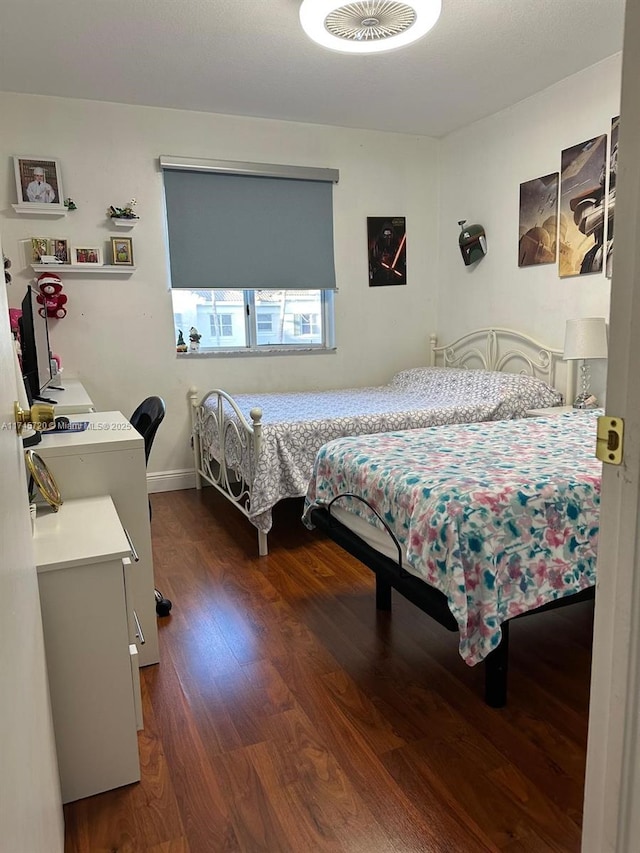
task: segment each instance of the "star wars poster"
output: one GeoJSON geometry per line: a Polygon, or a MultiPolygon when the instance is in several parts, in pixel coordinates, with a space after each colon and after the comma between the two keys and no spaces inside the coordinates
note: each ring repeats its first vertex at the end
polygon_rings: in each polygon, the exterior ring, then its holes
{"type": "Polygon", "coordinates": [[[605,266],[605,273],[607,278],[612,278],[615,203],[617,170],[619,125],[620,117],[619,116],[612,118],[611,128],[609,166],[609,182],[607,216],[607,246],[605,266]]]}
{"type": "Polygon", "coordinates": [[[369,286],[405,285],[407,281],[406,272],[406,222],[405,217],[367,217],[369,273],[369,286]]]}
{"type": "Polygon", "coordinates": [[[519,267],[555,263],[557,258],[557,238],[559,173],[552,174],[532,180],[520,184],[520,200],[518,262],[519,267]]]}
{"type": "Polygon", "coordinates": [[[561,277],[573,276],[602,271],[603,267],[605,215],[606,134],[563,150],[561,158],[561,194],[559,236],[559,273],[561,277]]]}

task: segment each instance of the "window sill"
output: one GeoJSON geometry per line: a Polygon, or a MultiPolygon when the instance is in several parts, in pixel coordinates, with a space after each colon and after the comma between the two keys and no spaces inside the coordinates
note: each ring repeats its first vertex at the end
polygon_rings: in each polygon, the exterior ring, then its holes
{"type": "Polygon", "coordinates": [[[227,357],[254,357],[300,355],[314,355],[331,354],[337,352],[337,347],[299,347],[289,346],[285,348],[273,347],[262,347],[258,350],[254,349],[230,350],[215,349],[203,350],[196,352],[184,352],[176,353],[177,358],[182,359],[195,359],[227,357]]]}

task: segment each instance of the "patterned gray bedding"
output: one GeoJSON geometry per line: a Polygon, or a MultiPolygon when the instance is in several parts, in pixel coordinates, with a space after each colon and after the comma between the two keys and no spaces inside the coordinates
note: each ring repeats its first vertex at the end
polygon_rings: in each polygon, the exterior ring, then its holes
{"type": "Polygon", "coordinates": [[[262,409],[262,432],[257,459],[244,451],[240,420],[230,406],[224,412],[225,424],[218,424],[219,397],[214,391],[201,402],[203,415],[198,428],[202,457],[223,462],[225,467],[249,484],[250,494],[243,510],[258,530],[267,533],[272,525],[272,507],[283,498],[305,496],[317,450],[326,442],[340,437],[412,429],[445,424],[488,421],[520,417],[529,409],[561,405],[563,395],[540,379],[529,375],[440,367],[426,367],[400,371],[386,386],[328,391],[240,395],[232,398],[244,417],[257,408],[262,409]]]}

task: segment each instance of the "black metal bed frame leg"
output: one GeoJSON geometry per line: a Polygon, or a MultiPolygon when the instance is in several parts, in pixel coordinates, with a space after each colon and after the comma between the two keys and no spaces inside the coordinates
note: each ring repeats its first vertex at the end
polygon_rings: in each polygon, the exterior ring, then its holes
{"type": "Polygon", "coordinates": [[[376,610],[391,611],[392,603],[392,585],[387,579],[382,577],[379,573],[376,573],[376,610]]]}
{"type": "Polygon", "coordinates": [[[502,639],[499,645],[485,658],[485,701],[490,707],[501,708],[506,704],[507,696],[508,657],[509,643],[509,622],[501,624],[502,639]]]}

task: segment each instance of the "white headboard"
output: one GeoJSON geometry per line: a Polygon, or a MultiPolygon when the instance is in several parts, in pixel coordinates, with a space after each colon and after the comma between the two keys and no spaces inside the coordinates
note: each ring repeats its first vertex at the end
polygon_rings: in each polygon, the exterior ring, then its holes
{"type": "Polygon", "coordinates": [[[574,399],[575,391],[575,371],[572,362],[563,362],[562,351],[544,345],[527,335],[509,329],[493,327],[475,330],[445,345],[438,345],[436,334],[430,335],[430,362],[432,366],[441,366],[493,370],[502,372],[521,373],[538,377],[559,390],[567,403],[574,399]]]}

